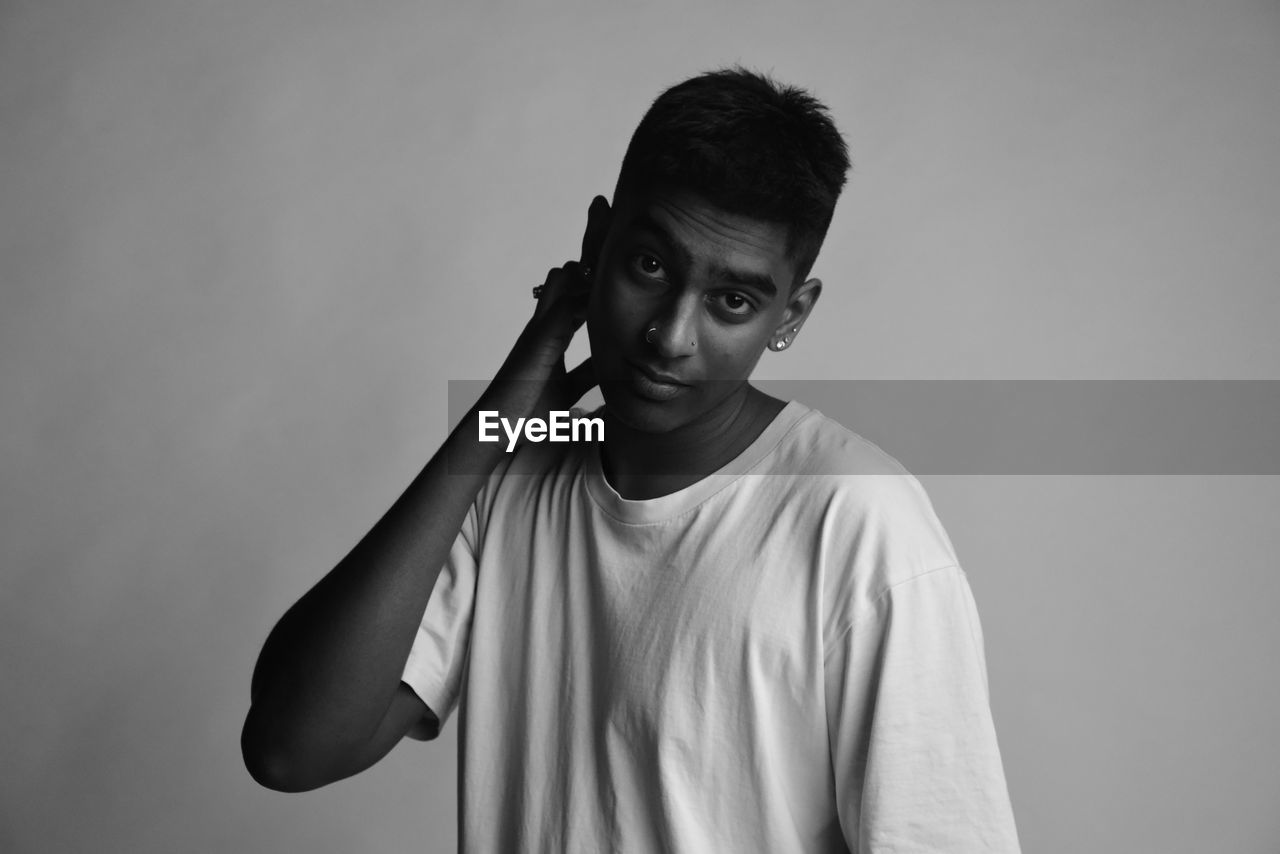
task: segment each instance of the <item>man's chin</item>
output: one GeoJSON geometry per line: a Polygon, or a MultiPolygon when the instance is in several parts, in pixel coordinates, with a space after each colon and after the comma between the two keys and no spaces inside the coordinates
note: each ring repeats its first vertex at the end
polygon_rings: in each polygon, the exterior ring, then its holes
{"type": "Polygon", "coordinates": [[[668,433],[690,420],[685,401],[674,400],[662,401],[646,399],[637,395],[623,382],[614,388],[612,382],[600,386],[607,414],[627,428],[640,432],[651,433],[668,433]]]}
{"type": "Polygon", "coordinates": [[[685,386],[672,398],[663,393],[652,396],[645,394],[645,387],[625,380],[601,382],[600,389],[608,413],[622,425],[635,431],[655,434],[666,433],[700,422],[714,423],[725,419],[732,420],[732,412],[742,405],[738,395],[751,389],[745,380],[717,381],[700,381],[697,386],[685,386]]]}

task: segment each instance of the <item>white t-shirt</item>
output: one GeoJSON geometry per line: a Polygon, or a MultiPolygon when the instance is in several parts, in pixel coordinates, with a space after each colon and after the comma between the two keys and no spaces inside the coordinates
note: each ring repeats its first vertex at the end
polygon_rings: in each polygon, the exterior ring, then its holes
{"type": "Polygon", "coordinates": [[[791,401],[748,449],[721,470],[676,493],[650,500],[625,500],[606,482],[595,445],[527,445],[506,460],[477,497],[431,597],[402,677],[443,722],[460,708],[460,849],[466,852],[861,852],[1017,852],[1018,843],[990,711],[982,635],[971,591],[950,542],[919,482],[883,451],[815,410],[791,401]]]}

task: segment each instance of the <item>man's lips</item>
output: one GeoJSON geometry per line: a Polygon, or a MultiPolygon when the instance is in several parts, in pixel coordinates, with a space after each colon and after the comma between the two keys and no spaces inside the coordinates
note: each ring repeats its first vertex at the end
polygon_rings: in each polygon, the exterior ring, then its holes
{"type": "Polygon", "coordinates": [[[632,394],[649,401],[661,403],[673,400],[685,393],[689,386],[669,374],[654,369],[647,365],[628,361],[629,370],[626,383],[632,394]]]}
{"type": "Polygon", "coordinates": [[[641,363],[630,362],[631,366],[646,376],[651,380],[656,383],[679,386],[688,386],[689,384],[672,375],[659,371],[641,363]]]}

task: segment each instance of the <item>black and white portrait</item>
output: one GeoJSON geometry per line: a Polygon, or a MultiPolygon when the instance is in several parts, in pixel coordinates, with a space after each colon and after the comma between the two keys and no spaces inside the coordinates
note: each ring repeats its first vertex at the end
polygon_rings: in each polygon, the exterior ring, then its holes
{"type": "Polygon", "coordinates": [[[1280,7],[1264,2],[640,4],[631,6],[189,2],[98,3],[0,2],[0,460],[3,476],[0,660],[6,680],[0,843],[3,851],[384,852],[1274,852],[1280,846],[1277,629],[1280,490],[1280,7]]]}

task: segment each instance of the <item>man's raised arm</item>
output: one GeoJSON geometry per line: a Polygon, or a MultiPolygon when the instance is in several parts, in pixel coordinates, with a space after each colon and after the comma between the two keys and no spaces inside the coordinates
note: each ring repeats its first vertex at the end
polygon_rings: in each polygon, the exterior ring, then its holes
{"type": "Polygon", "coordinates": [[[287,611],[269,635],[253,673],[250,708],[240,741],[245,763],[252,777],[264,786],[283,791],[306,791],[357,773],[386,754],[425,710],[411,693],[400,690],[400,676],[428,599],[473,499],[504,453],[498,444],[478,444],[475,409],[462,420],[446,442],[386,514],[333,570],[287,611]]]}
{"type": "MultiPolygon", "coordinates": [[[[253,673],[250,708],[240,742],[249,773],[262,785],[285,792],[313,789],[361,771],[384,756],[429,710],[400,679],[429,598],[473,501],[506,452],[502,443],[479,443],[478,411],[489,408],[517,418],[568,408],[595,384],[589,361],[566,373],[563,355],[585,316],[590,287],[579,263],[570,262],[549,272],[535,312],[490,387],[397,501],[346,557],[285,613],[267,638],[253,673]]],[[[593,201],[582,256],[594,263],[607,228],[608,206],[602,196],[593,201]]]]}

